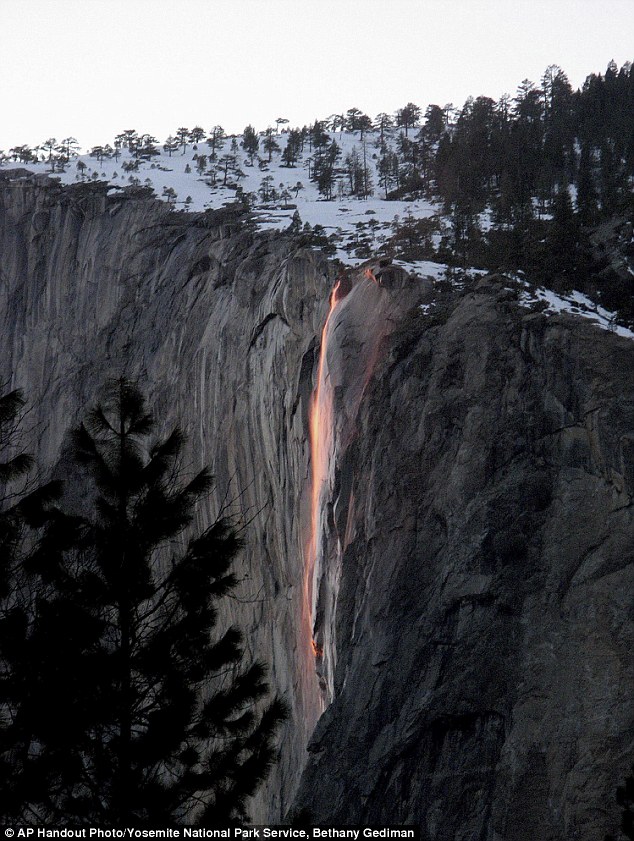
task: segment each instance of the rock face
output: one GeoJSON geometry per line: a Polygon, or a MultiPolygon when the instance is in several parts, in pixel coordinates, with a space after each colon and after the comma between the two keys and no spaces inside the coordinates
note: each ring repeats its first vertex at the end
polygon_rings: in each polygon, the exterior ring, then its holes
{"type": "Polygon", "coordinates": [[[514,840],[599,839],[619,823],[613,795],[634,759],[634,505],[634,344],[571,317],[549,317],[520,308],[503,278],[487,278],[431,306],[431,283],[410,280],[394,266],[383,269],[378,283],[358,272],[332,312],[323,337],[333,272],[322,257],[279,235],[254,234],[243,217],[177,216],[158,202],[60,190],[47,183],[7,179],[0,184],[0,277],[2,374],[29,396],[35,454],[43,465],[57,464],[67,431],[113,372],[139,379],[167,429],[178,420],[190,435],[193,463],[209,463],[217,478],[216,494],[200,517],[204,526],[228,499],[249,525],[241,591],[228,613],[247,630],[251,652],[271,664],[271,680],[292,706],[277,768],[254,808],[256,818],[277,820],[293,808],[322,823],[419,823],[424,839],[514,840]],[[321,343],[325,349],[321,373],[331,409],[320,426],[328,452],[317,498],[311,488],[309,425],[321,343]],[[318,531],[311,559],[311,522],[318,531]]]}
{"type": "MultiPolygon", "coordinates": [[[[297,801],[316,822],[420,822],[425,839],[600,839],[614,819],[613,792],[631,760],[634,717],[633,535],[634,349],[631,344],[579,322],[520,311],[502,282],[483,281],[440,314],[411,313],[394,329],[361,408],[355,440],[337,452],[332,510],[348,510],[344,528],[332,525],[340,540],[328,563],[337,565],[338,592],[329,636],[337,641],[332,699],[308,747],[311,754],[297,801]]],[[[336,358],[346,358],[344,342],[329,351],[336,358]]]]}
{"type": "Polygon", "coordinates": [[[245,522],[248,547],[236,574],[244,580],[226,616],[245,632],[249,654],[269,663],[271,683],[289,702],[292,714],[283,734],[280,760],[252,813],[259,820],[280,818],[290,807],[306,755],[305,746],[322,707],[309,636],[301,620],[303,605],[303,528],[308,485],[307,417],[317,340],[332,280],[325,259],[309,250],[292,249],[284,238],[254,234],[244,220],[231,211],[195,218],[170,213],[161,201],[106,198],[104,191],[58,190],[45,180],[6,181],[0,189],[0,315],[0,378],[24,390],[31,408],[25,426],[33,432],[30,448],[40,465],[56,465],[68,431],[95,400],[106,378],[123,374],[139,382],[166,433],[178,422],[189,436],[192,469],[208,464],[215,477],[215,491],[196,526],[203,529],[224,508],[245,522]]]}

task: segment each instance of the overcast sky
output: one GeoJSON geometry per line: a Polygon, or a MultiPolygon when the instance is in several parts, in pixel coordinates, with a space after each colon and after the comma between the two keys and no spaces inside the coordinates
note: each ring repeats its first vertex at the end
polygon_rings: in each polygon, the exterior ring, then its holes
{"type": "Polygon", "coordinates": [[[634,58],[634,0],[309,0],[0,0],[0,148],[74,135],[84,147],[112,141],[114,135],[127,127],[154,134],[162,141],[178,127],[199,124],[208,129],[219,122],[229,132],[240,132],[248,122],[261,130],[281,116],[298,126],[354,106],[374,116],[381,111],[391,112],[412,100],[423,107],[430,103],[462,105],[467,96],[513,94],[524,77],[537,82],[548,64],[560,64],[576,88],[590,72],[603,72],[611,57],[620,65],[634,58]]]}

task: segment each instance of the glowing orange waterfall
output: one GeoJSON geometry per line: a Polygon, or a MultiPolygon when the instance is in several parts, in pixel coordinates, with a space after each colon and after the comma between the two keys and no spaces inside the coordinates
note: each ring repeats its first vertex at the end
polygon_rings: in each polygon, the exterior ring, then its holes
{"type": "Polygon", "coordinates": [[[335,285],[330,297],[328,313],[323,326],[315,386],[309,408],[310,470],[310,519],[304,546],[303,599],[304,614],[301,647],[305,657],[303,675],[312,706],[310,711],[318,717],[333,698],[337,654],[335,614],[344,552],[352,537],[355,502],[353,478],[349,472],[340,473],[349,446],[358,433],[357,418],[362,399],[377,361],[382,341],[390,324],[384,315],[389,300],[379,279],[369,267],[361,277],[343,278],[335,285]],[[335,387],[341,388],[341,400],[335,405],[335,387]],[[316,673],[320,692],[314,694],[316,673]],[[339,306],[345,297],[345,309],[339,306]],[[338,482],[345,478],[345,488],[338,482]],[[329,520],[332,505],[333,522],[329,520]],[[336,340],[341,330],[341,342],[336,340]],[[345,523],[340,516],[349,518],[345,523]]]}
{"type": "Polygon", "coordinates": [[[325,363],[328,346],[328,337],[331,318],[340,298],[338,294],[341,282],[337,282],[331,293],[329,312],[322,330],[321,343],[316,385],[311,402],[309,427],[311,458],[311,507],[310,540],[308,551],[308,561],[305,566],[305,577],[304,586],[305,606],[313,654],[320,658],[322,651],[313,638],[312,622],[315,608],[314,602],[313,583],[315,568],[321,549],[321,540],[323,527],[321,521],[323,492],[329,470],[333,429],[333,398],[325,363]]]}

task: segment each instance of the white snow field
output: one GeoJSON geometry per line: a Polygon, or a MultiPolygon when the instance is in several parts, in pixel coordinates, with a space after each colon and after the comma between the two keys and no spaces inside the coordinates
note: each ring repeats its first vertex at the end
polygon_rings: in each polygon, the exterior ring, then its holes
{"type": "MultiPolygon", "coordinates": [[[[380,142],[378,131],[366,132],[362,139],[360,132],[327,132],[329,144],[334,140],[342,151],[337,162],[337,176],[330,201],[320,195],[317,185],[308,177],[312,158],[307,142],[294,167],[285,165],[282,156],[290,135],[283,130],[273,136],[279,148],[270,154],[264,150],[265,131],[259,133],[260,148],[252,160],[242,147],[243,136],[227,136],[215,162],[210,161],[210,149],[205,140],[168,154],[160,143],[155,144],[160,153],[150,160],[136,159],[125,147],[117,159],[105,158],[101,162],[87,153],[74,157],[63,172],[53,172],[44,152],[40,150],[40,162],[24,164],[8,162],[7,167],[22,167],[35,173],[48,174],[66,184],[106,180],[115,191],[133,185],[151,187],[158,198],[168,201],[174,209],[195,212],[224,207],[247,195],[257,226],[263,229],[287,229],[293,221],[331,238],[335,250],[332,256],[351,266],[358,265],[378,251],[400,222],[431,218],[437,221],[439,230],[446,230],[447,223],[438,205],[422,199],[408,201],[386,200],[379,172],[380,142]],[[349,194],[349,178],[345,171],[345,158],[355,152],[361,162],[365,160],[370,174],[366,199],[349,194]],[[225,173],[222,158],[228,154],[234,156],[231,168],[225,173]],[[204,166],[199,166],[199,155],[207,158],[204,166]]],[[[591,320],[599,327],[632,339],[634,332],[616,323],[616,317],[579,292],[561,296],[548,289],[534,287],[518,277],[516,281],[523,287],[519,303],[527,307],[543,302],[546,314],[564,312],[591,320]]],[[[426,260],[409,261],[395,260],[414,276],[440,281],[447,277],[447,266],[426,260]]],[[[395,148],[403,129],[389,128],[383,136],[389,149],[395,148]]],[[[485,230],[491,223],[486,212],[481,220],[485,230]]],[[[473,268],[467,274],[474,276],[487,273],[473,268]]],[[[433,234],[433,239],[437,245],[441,235],[433,234]]]]}
{"type": "MultiPolygon", "coordinates": [[[[280,148],[269,156],[263,149],[264,133],[260,133],[259,164],[257,154],[252,165],[242,147],[242,136],[237,136],[236,168],[240,171],[239,177],[230,169],[224,185],[224,173],[217,160],[215,178],[209,172],[210,162],[201,174],[197,168],[198,155],[209,155],[211,151],[204,140],[195,146],[189,143],[184,153],[179,149],[170,155],[157,143],[160,154],[147,161],[139,159],[138,170],[126,172],[124,167],[137,162],[125,147],[118,159],[106,158],[101,162],[85,153],[73,159],[63,172],[52,172],[47,160],[26,164],[8,164],[23,167],[36,173],[46,173],[66,184],[96,180],[107,181],[116,189],[132,185],[151,186],[159,199],[169,200],[174,208],[193,212],[219,208],[234,202],[240,194],[248,194],[257,224],[261,229],[286,229],[297,211],[302,225],[321,226],[326,236],[336,234],[336,257],[351,266],[363,261],[352,253],[360,235],[365,233],[371,237],[371,244],[378,246],[392,231],[395,219],[433,217],[439,212],[438,207],[424,200],[404,201],[385,201],[377,169],[379,156],[378,132],[367,133],[362,141],[359,132],[328,132],[329,142],[335,141],[342,151],[336,165],[340,173],[330,201],[320,196],[317,185],[309,179],[308,160],[311,155],[307,143],[295,166],[285,166],[281,157],[290,135],[284,131],[274,136],[280,148]],[[363,161],[364,148],[370,179],[367,199],[345,194],[347,177],[343,171],[346,156],[355,151],[363,161]],[[264,178],[275,193],[273,200],[264,200],[261,192],[264,178]],[[175,198],[164,193],[173,189],[175,198]]],[[[385,136],[388,147],[394,148],[401,130],[392,129],[385,136]]],[[[227,137],[217,159],[230,152],[233,137],[227,137]]],[[[430,262],[429,273],[433,276],[444,271],[444,266],[430,262]]]]}

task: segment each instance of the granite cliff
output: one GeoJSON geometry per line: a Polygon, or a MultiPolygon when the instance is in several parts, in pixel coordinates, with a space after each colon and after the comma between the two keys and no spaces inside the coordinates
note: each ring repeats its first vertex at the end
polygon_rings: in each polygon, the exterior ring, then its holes
{"type": "Polygon", "coordinates": [[[66,434],[107,377],[118,372],[140,381],[166,430],[179,421],[189,435],[193,465],[210,464],[217,488],[200,520],[207,523],[227,501],[249,525],[240,592],[228,611],[247,631],[250,651],[270,664],[272,682],[292,706],[277,767],[254,807],[256,818],[276,820],[299,810],[317,822],[419,822],[423,838],[511,841],[600,838],[618,822],[613,792],[634,759],[634,507],[634,344],[570,316],[551,316],[518,306],[517,292],[506,278],[492,276],[443,293],[391,266],[373,278],[353,272],[338,293],[322,335],[335,274],[325,259],[284,235],[256,232],[238,211],[176,215],[155,199],[108,196],[100,186],[65,188],[26,176],[0,180],[0,375],[29,396],[32,447],[39,463],[59,472],[66,434]],[[316,474],[309,433],[317,380],[323,381],[319,427],[322,466],[316,474]]]}

